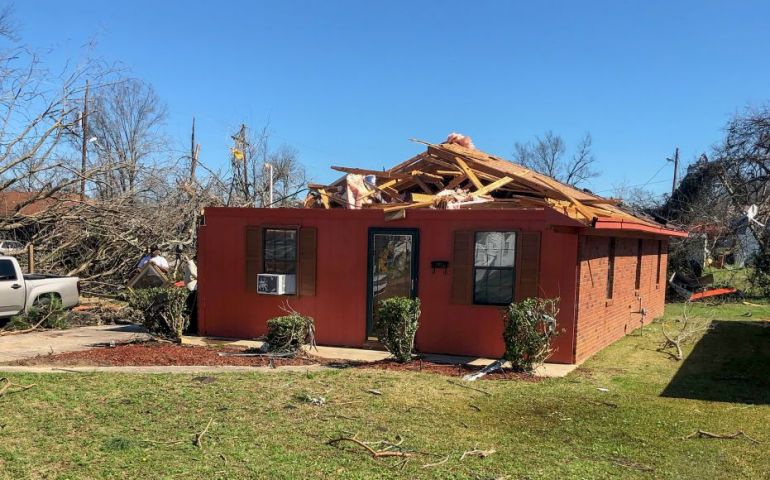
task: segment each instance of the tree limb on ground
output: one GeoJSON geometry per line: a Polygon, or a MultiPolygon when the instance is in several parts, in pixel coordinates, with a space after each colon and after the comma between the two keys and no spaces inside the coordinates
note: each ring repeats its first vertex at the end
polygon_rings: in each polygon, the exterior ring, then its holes
{"type": "Polygon", "coordinates": [[[413,453],[399,450],[392,450],[392,448],[400,446],[403,441],[402,440],[395,444],[385,441],[376,442],[376,444],[380,444],[384,443],[388,445],[385,449],[380,450],[376,450],[370,446],[367,442],[364,442],[352,436],[353,437],[341,437],[327,441],[327,444],[332,445],[336,445],[341,442],[351,442],[365,449],[373,458],[392,457],[410,457],[414,455],[413,453]]]}
{"type": "Polygon", "coordinates": [[[743,431],[738,431],[732,434],[720,434],[712,433],[700,429],[684,437],[684,439],[700,438],[713,439],[732,439],[745,438],[750,441],[757,444],[761,443],[761,442],[749,436],[743,431]]]}

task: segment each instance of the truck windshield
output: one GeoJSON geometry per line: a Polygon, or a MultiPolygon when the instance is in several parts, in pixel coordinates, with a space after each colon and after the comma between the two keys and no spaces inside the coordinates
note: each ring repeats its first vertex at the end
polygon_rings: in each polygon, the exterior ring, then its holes
{"type": "Polygon", "coordinates": [[[12,281],[17,279],[15,269],[12,261],[8,260],[0,260],[0,281],[12,281]]]}

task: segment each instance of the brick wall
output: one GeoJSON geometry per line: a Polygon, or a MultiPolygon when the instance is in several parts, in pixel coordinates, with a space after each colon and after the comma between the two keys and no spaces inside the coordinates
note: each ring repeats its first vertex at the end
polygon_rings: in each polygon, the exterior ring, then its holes
{"type": "Polygon", "coordinates": [[[658,238],[642,238],[641,276],[638,290],[636,286],[638,247],[639,238],[615,237],[615,264],[612,299],[607,298],[609,255],[611,237],[601,236],[581,236],[579,243],[577,324],[576,328],[575,361],[581,362],[611,343],[641,326],[640,304],[647,312],[645,324],[662,315],[665,301],[666,270],[668,241],[661,238],[660,272],[658,277],[658,238]]]}

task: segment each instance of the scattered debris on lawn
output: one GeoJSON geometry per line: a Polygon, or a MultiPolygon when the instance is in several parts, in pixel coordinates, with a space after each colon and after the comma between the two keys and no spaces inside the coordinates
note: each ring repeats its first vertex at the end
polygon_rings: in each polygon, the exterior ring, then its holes
{"type": "Polygon", "coordinates": [[[487,450],[481,450],[477,448],[472,449],[474,450],[470,450],[463,453],[460,458],[461,461],[468,457],[475,456],[481,458],[485,458],[497,452],[494,448],[487,450]]]}
{"type": "MultiPolygon", "coordinates": [[[[417,372],[438,374],[453,377],[460,377],[477,372],[483,368],[482,367],[466,364],[457,364],[437,363],[419,359],[415,361],[407,363],[400,363],[391,359],[367,363],[342,363],[339,361],[329,363],[329,366],[333,366],[339,368],[348,367],[382,369],[385,370],[417,372]]],[[[527,373],[498,370],[490,373],[480,378],[480,380],[510,380],[541,381],[542,377],[537,377],[527,373]]]]}
{"type": "Polygon", "coordinates": [[[207,433],[213,421],[213,416],[209,421],[204,429],[200,432],[195,434],[194,440],[193,443],[196,447],[201,448],[202,448],[203,444],[202,445],[204,435],[207,433]]]}
{"type": "Polygon", "coordinates": [[[682,346],[698,334],[708,331],[711,327],[711,323],[710,319],[692,319],[688,313],[689,302],[683,305],[683,311],[679,329],[673,335],[667,332],[664,324],[661,324],[661,331],[664,337],[664,341],[657,351],[665,352],[677,361],[681,361],[684,357],[682,346]],[[666,350],[674,347],[675,353],[668,352],[666,350]]]}
{"type": "Polygon", "coordinates": [[[382,396],[382,392],[376,389],[368,389],[367,392],[368,393],[378,396],[382,396]]]}
{"type": "Polygon", "coordinates": [[[0,378],[0,383],[5,383],[0,389],[0,397],[9,394],[21,392],[27,390],[36,386],[36,384],[23,385],[14,383],[10,381],[7,377],[0,378]],[[12,390],[11,388],[16,388],[12,390]]]}
{"type": "Polygon", "coordinates": [[[438,462],[432,463],[430,463],[422,465],[422,468],[430,468],[434,467],[439,466],[445,463],[450,459],[451,455],[447,455],[444,459],[438,462]]]}
{"type": "Polygon", "coordinates": [[[373,458],[392,457],[410,457],[414,455],[414,452],[402,451],[401,446],[404,440],[399,435],[395,444],[385,440],[374,442],[365,442],[356,438],[357,434],[350,437],[341,437],[327,441],[327,444],[334,446],[341,442],[351,442],[364,448],[373,458]],[[385,447],[380,450],[375,450],[371,445],[382,445],[385,447]]]}
{"type": "Polygon", "coordinates": [[[684,439],[700,438],[713,439],[732,439],[745,438],[750,441],[757,444],[761,443],[761,442],[751,437],[742,431],[738,431],[732,434],[720,434],[712,433],[700,429],[684,437],[684,439]]]}
{"type": "Polygon", "coordinates": [[[463,377],[463,380],[468,381],[475,381],[492,372],[498,371],[504,372],[503,369],[504,360],[498,360],[483,368],[479,371],[472,374],[468,374],[463,377]]]}
{"type": "Polygon", "coordinates": [[[492,394],[487,391],[479,388],[477,388],[460,383],[449,380],[448,383],[468,389],[485,394],[485,395],[489,396],[492,394]]]}
{"type": "Polygon", "coordinates": [[[324,406],[327,402],[326,398],[322,396],[312,396],[308,394],[304,393],[296,396],[295,398],[300,401],[311,404],[317,406],[324,406]]]}

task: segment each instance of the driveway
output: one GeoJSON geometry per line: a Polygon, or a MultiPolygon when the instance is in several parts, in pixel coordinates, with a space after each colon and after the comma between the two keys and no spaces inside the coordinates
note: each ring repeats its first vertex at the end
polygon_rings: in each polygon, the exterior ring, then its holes
{"type": "Polygon", "coordinates": [[[103,326],[80,327],[67,330],[53,330],[6,336],[0,336],[0,363],[16,361],[22,359],[74,351],[87,350],[98,344],[109,344],[113,342],[117,344],[126,343],[136,340],[145,340],[150,338],[143,327],[135,325],[105,325],[103,326]]]}

